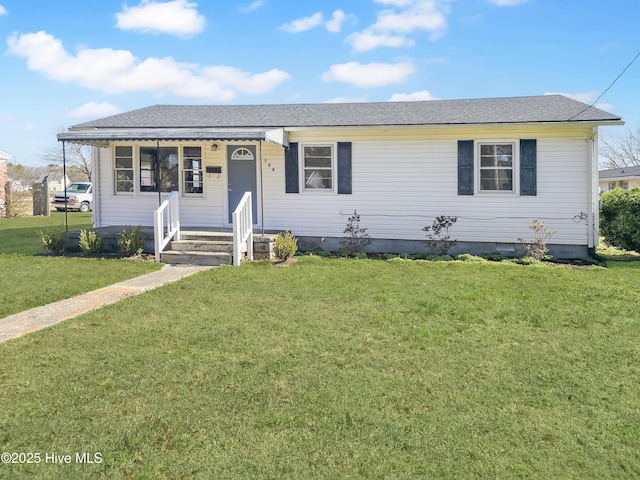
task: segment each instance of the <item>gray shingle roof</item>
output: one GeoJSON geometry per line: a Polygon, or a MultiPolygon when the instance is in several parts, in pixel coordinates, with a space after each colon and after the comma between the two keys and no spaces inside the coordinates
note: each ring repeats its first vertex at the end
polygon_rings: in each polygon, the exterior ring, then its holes
{"type": "Polygon", "coordinates": [[[599,173],[599,179],[603,180],[608,179],[618,178],[635,177],[640,177],[640,166],[631,166],[627,167],[614,169],[600,170],[599,173]]]}
{"type": "Polygon", "coordinates": [[[118,128],[265,128],[394,125],[398,126],[527,123],[588,122],[603,123],[620,121],[620,117],[560,95],[542,96],[409,102],[290,104],[260,105],[156,105],[76,125],[71,129],[118,128]]]}

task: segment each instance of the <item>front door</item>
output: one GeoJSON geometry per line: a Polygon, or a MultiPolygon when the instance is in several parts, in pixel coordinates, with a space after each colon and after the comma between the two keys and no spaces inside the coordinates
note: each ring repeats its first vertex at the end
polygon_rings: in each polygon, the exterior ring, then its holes
{"type": "Polygon", "coordinates": [[[252,210],[253,224],[257,223],[257,205],[256,158],[256,148],[254,145],[236,146],[228,145],[227,149],[228,177],[228,221],[232,224],[232,214],[241,200],[245,192],[250,191],[252,196],[252,210]]]}

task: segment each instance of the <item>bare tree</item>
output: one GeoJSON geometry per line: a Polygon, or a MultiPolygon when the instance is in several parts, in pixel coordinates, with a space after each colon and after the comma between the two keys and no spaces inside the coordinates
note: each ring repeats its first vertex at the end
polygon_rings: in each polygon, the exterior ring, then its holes
{"type": "Polygon", "coordinates": [[[608,134],[604,134],[600,140],[600,155],[606,159],[604,165],[608,168],[621,168],[631,166],[640,166],[640,127],[636,130],[627,130],[625,133],[616,135],[608,134]]]}
{"type": "MultiPolygon", "coordinates": [[[[71,168],[71,172],[79,172],[84,178],[80,180],[92,181],[92,159],[90,146],[69,142],[65,142],[65,152],[64,158],[66,161],[67,168],[71,168]]],[[[45,153],[44,160],[48,163],[59,165],[63,165],[63,148],[61,142],[57,147],[45,153]]],[[[61,133],[67,130],[62,128],[61,133]]]]}

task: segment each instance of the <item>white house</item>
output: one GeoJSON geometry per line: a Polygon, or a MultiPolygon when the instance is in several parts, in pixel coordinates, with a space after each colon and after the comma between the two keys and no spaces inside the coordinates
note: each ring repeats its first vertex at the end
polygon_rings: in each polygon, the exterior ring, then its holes
{"type": "Polygon", "coordinates": [[[94,145],[94,227],[121,225],[153,226],[155,210],[171,191],[179,191],[179,219],[182,229],[231,227],[231,214],[246,190],[253,194],[253,219],[257,230],[292,231],[303,249],[321,246],[327,250],[339,248],[348,217],[356,210],[374,241],[368,248],[373,251],[410,252],[425,251],[423,228],[441,215],[458,217],[450,235],[457,240],[456,252],[521,254],[524,250],[518,238],[531,239],[530,224],[538,217],[555,233],[550,242],[551,253],[560,257],[587,257],[598,241],[598,126],[623,124],[620,117],[559,95],[444,101],[326,104],[182,106],[156,105],[77,125],[58,135],[58,140],[94,145]]]}
{"type": "Polygon", "coordinates": [[[626,190],[628,190],[636,186],[640,186],[640,166],[629,166],[629,167],[601,170],[599,172],[599,181],[600,193],[619,188],[626,190]]]}

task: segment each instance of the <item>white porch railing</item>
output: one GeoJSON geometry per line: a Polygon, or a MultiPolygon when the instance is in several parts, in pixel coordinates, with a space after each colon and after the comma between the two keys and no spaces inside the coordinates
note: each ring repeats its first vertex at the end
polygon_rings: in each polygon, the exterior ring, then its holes
{"type": "Polygon", "coordinates": [[[169,242],[175,239],[176,241],[180,240],[179,203],[179,195],[177,191],[172,191],[166,199],[154,213],[154,237],[155,261],[159,262],[161,258],[161,252],[167,246],[169,242]]]}
{"type": "Polygon", "coordinates": [[[243,245],[247,244],[247,255],[249,260],[253,260],[253,229],[251,192],[245,192],[241,200],[232,215],[233,227],[233,264],[239,267],[241,258],[241,252],[243,245]]]}

